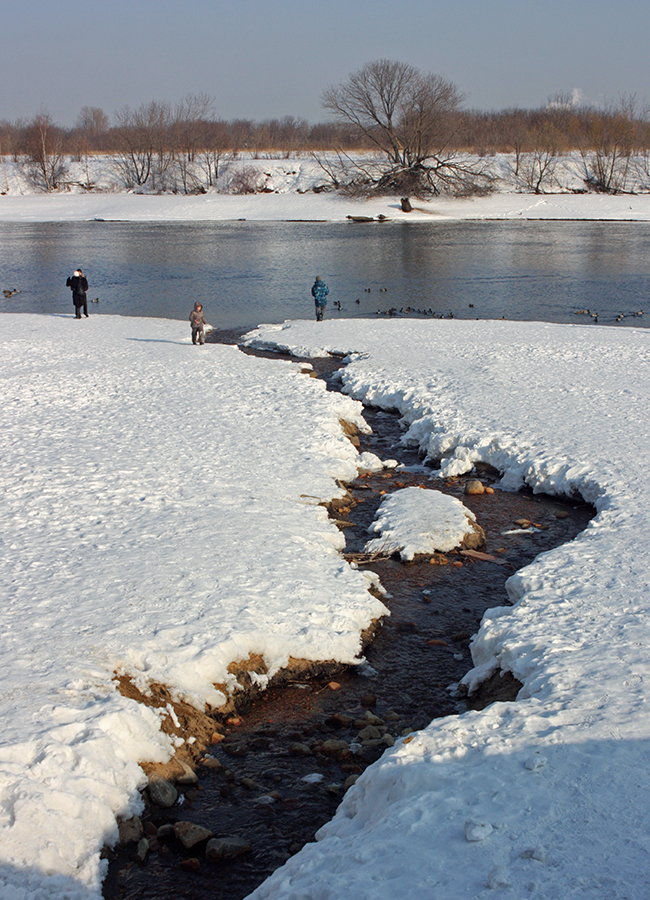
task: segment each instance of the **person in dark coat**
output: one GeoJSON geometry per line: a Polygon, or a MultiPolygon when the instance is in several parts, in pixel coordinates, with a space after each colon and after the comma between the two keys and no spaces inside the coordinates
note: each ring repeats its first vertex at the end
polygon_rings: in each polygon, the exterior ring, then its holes
{"type": "Polygon", "coordinates": [[[329,289],[320,276],[316,276],[315,282],[311,289],[311,293],[315,303],[316,321],[322,321],[327,301],[327,297],[329,293],[329,289]]]}
{"type": "Polygon", "coordinates": [[[190,313],[189,320],[191,325],[192,337],[192,343],[203,345],[204,343],[204,328],[206,324],[205,318],[203,312],[203,305],[199,302],[195,302],[193,311],[190,313]]]}
{"type": "Polygon", "coordinates": [[[70,287],[72,291],[72,297],[75,310],[75,318],[80,319],[82,308],[85,317],[88,317],[87,302],[88,281],[79,267],[66,281],[66,286],[70,287]]]}

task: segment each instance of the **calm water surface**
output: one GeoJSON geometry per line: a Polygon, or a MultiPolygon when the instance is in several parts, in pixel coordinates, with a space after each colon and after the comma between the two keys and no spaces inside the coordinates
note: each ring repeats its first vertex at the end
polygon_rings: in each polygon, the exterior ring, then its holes
{"type": "Polygon", "coordinates": [[[313,318],[313,305],[309,291],[315,275],[320,274],[331,287],[327,317],[383,316],[392,308],[400,315],[418,315],[407,308],[460,318],[499,318],[584,323],[593,321],[575,310],[587,309],[598,313],[599,324],[650,326],[650,225],[645,223],[545,222],[367,223],[125,223],[89,222],[81,223],[0,224],[0,289],[20,289],[10,300],[0,296],[0,311],[72,314],[71,294],[64,281],[78,265],[84,269],[90,284],[89,297],[100,302],[89,307],[91,314],[116,314],[186,319],[195,300],[202,301],[210,324],[224,328],[251,327],[263,322],[280,322],[288,318],[313,318]],[[646,316],[633,316],[647,307],[646,316]]]}

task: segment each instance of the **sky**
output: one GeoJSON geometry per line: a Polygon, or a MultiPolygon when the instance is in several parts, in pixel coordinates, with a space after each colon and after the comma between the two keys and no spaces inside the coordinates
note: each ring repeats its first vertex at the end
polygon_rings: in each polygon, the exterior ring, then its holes
{"type": "Polygon", "coordinates": [[[558,94],[573,94],[592,104],[606,103],[627,94],[650,101],[650,68],[647,64],[650,5],[644,0],[547,0],[542,4],[527,0],[458,0],[451,4],[437,0],[305,0],[127,0],[9,0],[3,11],[3,75],[0,88],[0,118],[12,121],[47,110],[60,125],[72,125],[83,106],[100,107],[112,119],[118,109],[157,100],[175,103],[189,94],[205,93],[214,98],[217,117],[261,120],[289,115],[317,122],[327,118],[319,103],[324,88],[341,82],[364,63],[379,58],[396,59],[449,78],[466,96],[466,106],[477,109],[536,108],[558,94]]]}

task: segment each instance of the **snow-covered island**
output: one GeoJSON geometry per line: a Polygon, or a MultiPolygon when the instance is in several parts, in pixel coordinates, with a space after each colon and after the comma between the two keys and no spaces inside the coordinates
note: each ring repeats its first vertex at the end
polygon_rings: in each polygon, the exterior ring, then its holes
{"type": "MultiPolygon", "coordinates": [[[[399,410],[408,426],[407,439],[441,462],[441,475],[462,474],[480,460],[500,469],[504,488],[580,494],[597,508],[597,517],[576,540],[540,557],[507,583],[513,606],[489,610],[471,647],[475,667],[464,680],[469,690],[500,669],[524,684],[517,700],[434,722],[426,729],[398,742],[349,789],[332,823],[252,894],[256,898],[426,897],[635,898],[648,894],[650,748],[647,705],[650,629],[650,565],[648,561],[650,332],[500,321],[298,321],[262,326],[247,337],[252,346],[288,349],[297,357],[345,353],[344,396],[329,393],[295,363],[251,358],[228,346],[191,347],[187,323],[145,318],[2,315],[2,319],[2,586],[0,788],[0,896],[9,900],[94,900],[101,895],[101,846],[117,839],[116,819],[138,811],[145,778],[138,761],[167,759],[182,741],[160,731],[164,715],[118,693],[114,673],[128,675],[141,689],[160,681],[189,703],[218,705],[238,686],[228,664],[259,655],[265,668],[254,676],[262,685],[290,659],[359,661],[361,631],[386,610],[365,576],[342,560],[343,538],[318,502],[337,496],[362,463],[339,420],[363,426],[361,403],[399,410]]],[[[275,217],[340,218],[371,208],[376,216],[392,201],[351,201],[327,195],[152,197],[106,194],[0,197],[1,221],[131,218],[275,217]]],[[[649,220],[650,198],[559,195],[544,197],[504,194],[473,201],[431,201],[426,216],[534,216],[649,220]]]]}

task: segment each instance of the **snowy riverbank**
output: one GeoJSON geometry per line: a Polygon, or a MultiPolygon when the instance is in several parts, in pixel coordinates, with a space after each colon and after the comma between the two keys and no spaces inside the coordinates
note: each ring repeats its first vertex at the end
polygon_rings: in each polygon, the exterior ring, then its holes
{"type": "Polygon", "coordinates": [[[147,186],[127,191],[116,177],[114,160],[107,156],[89,157],[86,163],[70,163],[70,189],[47,194],[38,191],[9,157],[0,158],[0,222],[104,221],[231,221],[236,220],[271,221],[340,221],[352,216],[386,217],[392,222],[413,222],[462,219],[486,220],[529,219],[533,220],[592,219],[607,221],[650,221],[650,193],[610,195],[595,193],[576,193],[585,189],[579,158],[567,157],[558,168],[558,176],[553,182],[553,192],[538,194],[524,192],[512,174],[515,158],[502,153],[491,160],[496,190],[488,196],[465,200],[438,197],[427,201],[413,200],[413,212],[403,213],[398,198],[353,199],[330,191],[319,192],[328,181],[325,172],[313,158],[296,156],[289,159],[261,159],[242,156],[229,164],[229,171],[251,170],[257,173],[260,193],[236,194],[213,189],[203,195],[152,194],[147,186]],[[93,191],[82,188],[92,182],[93,191]]]}
{"type": "Polygon", "coordinates": [[[387,217],[391,222],[410,223],[455,220],[559,220],[650,221],[650,194],[610,196],[592,194],[563,194],[539,195],[508,193],[467,200],[441,198],[415,202],[412,213],[403,213],[396,198],[354,199],[334,194],[302,194],[286,192],[281,194],[235,195],[210,194],[197,196],[118,194],[33,194],[25,196],[0,196],[0,222],[66,222],[100,220],[137,222],[156,221],[344,221],[351,216],[387,217]]]}

